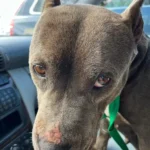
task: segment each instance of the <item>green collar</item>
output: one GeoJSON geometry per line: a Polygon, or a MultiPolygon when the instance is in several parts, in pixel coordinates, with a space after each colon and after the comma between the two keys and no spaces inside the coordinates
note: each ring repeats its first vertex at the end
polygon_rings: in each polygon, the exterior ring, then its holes
{"type": "MultiPolygon", "coordinates": [[[[128,150],[128,148],[124,141],[114,126],[114,123],[116,119],[119,109],[120,105],[120,96],[118,96],[113,102],[109,104],[109,115],[110,113],[109,120],[110,120],[109,124],[108,131],[110,135],[120,147],[122,150],[128,150]]],[[[107,118],[106,114],[104,114],[102,118],[107,118]]]]}

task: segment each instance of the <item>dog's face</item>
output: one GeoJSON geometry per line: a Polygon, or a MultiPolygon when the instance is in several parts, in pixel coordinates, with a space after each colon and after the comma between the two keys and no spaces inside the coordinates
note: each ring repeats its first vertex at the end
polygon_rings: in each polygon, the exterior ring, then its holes
{"type": "Polygon", "coordinates": [[[59,6],[51,8],[51,6],[57,3],[46,0],[44,9],[40,19],[36,27],[30,50],[30,69],[32,77],[37,89],[39,107],[34,126],[33,133],[33,143],[35,149],[48,150],[91,150],[96,138],[96,134],[98,129],[98,124],[103,112],[105,108],[115,97],[119,95],[127,80],[130,66],[135,56],[136,44],[140,37],[142,32],[142,20],[140,16],[140,8],[142,1],[137,1],[130,6],[122,15],[118,15],[100,7],[94,6],[59,6]]]}

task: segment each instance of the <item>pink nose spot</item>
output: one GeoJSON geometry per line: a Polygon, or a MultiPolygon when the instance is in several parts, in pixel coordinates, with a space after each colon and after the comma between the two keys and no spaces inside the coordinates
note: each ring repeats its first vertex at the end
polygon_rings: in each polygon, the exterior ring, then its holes
{"type": "Polygon", "coordinates": [[[61,136],[62,136],[59,129],[59,124],[57,124],[53,129],[45,133],[45,137],[47,140],[47,141],[55,144],[59,144],[61,141],[61,136]]]}

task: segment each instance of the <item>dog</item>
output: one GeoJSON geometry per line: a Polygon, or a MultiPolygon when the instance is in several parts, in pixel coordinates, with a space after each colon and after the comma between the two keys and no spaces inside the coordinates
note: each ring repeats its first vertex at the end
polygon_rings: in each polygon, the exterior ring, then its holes
{"type": "Polygon", "coordinates": [[[107,124],[106,120],[100,120],[106,108],[119,94],[121,98],[119,112],[122,119],[116,119],[117,128],[131,141],[138,150],[150,150],[150,112],[149,108],[150,104],[150,96],[149,92],[150,82],[150,41],[143,31],[143,22],[140,10],[144,0],[134,0],[126,10],[120,15],[99,6],[85,5],[61,5],[59,0],[46,0],[44,4],[43,10],[34,32],[30,48],[29,61],[30,72],[34,83],[37,89],[38,105],[38,112],[35,121],[32,134],[34,150],[95,150],[105,149],[109,135],[102,132],[97,139],[97,131],[101,128],[106,128],[107,124]]]}

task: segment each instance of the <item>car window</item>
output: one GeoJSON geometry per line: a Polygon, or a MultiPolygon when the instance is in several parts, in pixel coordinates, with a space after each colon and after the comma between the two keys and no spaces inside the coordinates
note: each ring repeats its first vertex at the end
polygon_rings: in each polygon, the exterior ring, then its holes
{"type": "Polygon", "coordinates": [[[41,12],[42,10],[43,5],[45,0],[38,0],[34,2],[33,4],[34,8],[33,6],[33,12],[41,12]],[[34,5],[34,3],[35,3],[35,4],[34,5]]]}
{"type": "MultiPolygon", "coordinates": [[[[124,7],[129,5],[132,1],[133,0],[105,0],[101,2],[101,5],[107,7],[123,7],[124,5],[124,7]]],[[[144,3],[144,5],[150,5],[150,0],[145,0],[144,3]]]]}
{"type": "Polygon", "coordinates": [[[19,8],[16,13],[15,16],[25,16],[30,15],[30,12],[29,11],[34,1],[35,0],[24,0],[20,6],[19,7],[19,8]]]}
{"type": "MultiPolygon", "coordinates": [[[[133,0],[106,0],[102,1],[100,5],[105,7],[110,10],[119,14],[123,12],[126,8],[132,1],[133,0]]],[[[141,9],[143,19],[144,23],[144,30],[146,34],[150,36],[150,0],[145,0],[144,3],[144,4],[141,9]]]]}
{"type": "MultiPolygon", "coordinates": [[[[0,36],[28,36],[32,36],[34,28],[40,16],[44,2],[46,0],[0,0],[0,36]],[[8,11],[5,10],[10,10],[8,11]]],[[[122,13],[131,2],[133,0],[100,0],[98,5],[101,6],[105,7],[110,10],[117,13],[122,13]]],[[[145,0],[142,9],[141,9],[144,22],[144,30],[149,36],[150,34],[150,0],[145,0]]],[[[63,4],[68,4],[68,1],[69,1],[69,5],[72,1],[72,3],[77,3],[82,2],[87,4],[88,0],[62,0],[63,4]]],[[[90,0],[88,1],[92,3],[92,1],[95,2],[95,0],[90,0]]]]}
{"type": "Polygon", "coordinates": [[[101,2],[101,5],[107,7],[115,7],[128,6],[130,4],[132,0],[103,0],[105,1],[101,2]]]}

